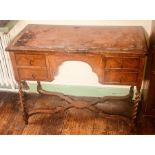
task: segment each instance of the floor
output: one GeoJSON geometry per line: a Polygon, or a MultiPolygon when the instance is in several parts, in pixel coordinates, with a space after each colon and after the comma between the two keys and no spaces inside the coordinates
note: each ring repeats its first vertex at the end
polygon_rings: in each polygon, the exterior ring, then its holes
{"type": "MultiPolygon", "coordinates": [[[[24,124],[21,113],[19,110],[19,99],[17,93],[5,92],[0,92],[0,135],[22,135],[20,134],[28,135],[129,135],[129,129],[128,125],[124,122],[120,120],[119,121],[102,118],[89,111],[82,109],[84,110],[71,109],[65,112],[54,114],[40,114],[34,115],[29,118],[29,124],[27,125],[24,124]]],[[[62,104],[63,101],[55,97],[48,96],[35,94],[26,94],[26,103],[29,111],[35,107],[45,106],[54,106],[62,104]]],[[[152,123],[147,121],[147,125],[144,125],[146,129],[139,129],[137,134],[155,134],[152,123]]]]}

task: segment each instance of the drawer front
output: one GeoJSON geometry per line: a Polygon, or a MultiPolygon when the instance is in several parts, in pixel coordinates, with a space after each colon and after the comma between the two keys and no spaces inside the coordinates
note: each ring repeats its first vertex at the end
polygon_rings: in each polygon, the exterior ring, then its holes
{"type": "Polygon", "coordinates": [[[113,57],[108,57],[106,58],[105,69],[114,69],[118,68],[129,69],[138,70],[139,64],[139,58],[131,58],[125,57],[127,58],[113,57]]]}
{"type": "Polygon", "coordinates": [[[22,80],[48,80],[48,74],[46,69],[23,69],[19,68],[18,70],[19,78],[22,80]]]}
{"type": "Polygon", "coordinates": [[[104,83],[115,84],[135,84],[137,81],[138,73],[134,72],[129,72],[118,70],[109,70],[105,71],[104,83]]]}
{"type": "Polygon", "coordinates": [[[118,68],[122,68],[122,58],[117,57],[119,58],[113,57],[108,57],[110,58],[106,58],[105,68],[107,69],[118,68]]]}
{"type": "Polygon", "coordinates": [[[44,67],[46,66],[46,62],[45,55],[41,54],[43,55],[39,54],[39,55],[28,54],[15,54],[16,64],[18,66],[35,66],[44,67]]]}
{"type": "Polygon", "coordinates": [[[140,59],[138,58],[123,58],[123,68],[126,68],[138,70],[140,62],[140,59]]]}

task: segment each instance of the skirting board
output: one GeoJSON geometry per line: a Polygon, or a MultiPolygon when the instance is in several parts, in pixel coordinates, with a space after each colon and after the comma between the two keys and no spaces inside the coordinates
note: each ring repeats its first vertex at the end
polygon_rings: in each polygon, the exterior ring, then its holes
{"type": "MultiPolygon", "coordinates": [[[[53,84],[45,84],[45,83],[42,85],[44,89],[50,91],[55,92],[59,92],[63,93],[67,95],[80,96],[88,96],[95,97],[112,96],[123,96],[128,94],[130,87],[128,86],[112,86],[114,85],[108,86],[102,86],[104,87],[96,86],[89,86],[71,85],[53,84]]],[[[28,92],[37,92],[37,90],[36,83],[32,82],[30,82],[28,83],[29,87],[29,90],[25,90],[28,92]]],[[[0,85],[0,91],[10,91],[17,92],[18,90],[18,88],[14,89],[15,90],[8,88],[10,87],[1,87],[0,85]]]]}
{"type": "MultiPolygon", "coordinates": [[[[44,89],[50,91],[55,92],[59,92],[63,93],[67,95],[80,96],[90,96],[94,97],[111,96],[123,96],[128,94],[129,92],[129,88],[127,87],[109,87],[104,87],[90,86],[86,86],[72,85],[68,85],[48,84],[44,84],[42,85],[44,89]]],[[[36,85],[31,83],[29,84],[30,90],[28,91],[33,92],[37,92],[36,85]]]]}

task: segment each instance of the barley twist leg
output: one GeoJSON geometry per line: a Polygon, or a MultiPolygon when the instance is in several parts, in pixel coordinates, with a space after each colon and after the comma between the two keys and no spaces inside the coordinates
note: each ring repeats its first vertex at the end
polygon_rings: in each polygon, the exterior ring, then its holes
{"type": "Polygon", "coordinates": [[[133,107],[132,116],[132,130],[135,131],[136,124],[136,120],[137,116],[138,108],[140,100],[140,89],[137,89],[137,93],[136,91],[135,96],[133,107]]]}
{"type": "Polygon", "coordinates": [[[28,114],[26,110],[26,106],[24,102],[24,94],[22,89],[22,85],[20,81],[18,84],[19,90],[19,95],[20,103],[20,107],[23,117],[23,121],[24,119],[26,126],[28,123],[28,114]]]}

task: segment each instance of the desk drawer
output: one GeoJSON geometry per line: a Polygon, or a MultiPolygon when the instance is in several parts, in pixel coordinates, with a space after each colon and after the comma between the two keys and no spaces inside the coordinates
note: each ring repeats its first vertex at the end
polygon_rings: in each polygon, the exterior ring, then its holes
{"type": "Polygon", "coordinates": [[[15,54],[16,64],[18,66],[32,66],[36,67],[34,66],[44,67],[46,66],[46,62],[45,55],[41,54],[36,55],[30,54],[15,54]]]}
{"type": "Polygon", "coordinates": [[[139,66],[139,58],[132,58],[124,57],[126,58],[114,57],[108,57],[106,58],[105,69],[115,69],[117,68],[130,69],[138,70],[139,66]]]}
{"type": "Polygon", "coordinates": [[[19,76],[21,80],[47,80],[48,78],[48,74],[46,69],[28,69],[24,68],[26,69],[19,68],[18,71],[19,76]]]}
{"type": "Polygon", "coordinates": [[[118,70],[107,70],[106,72],[105,70],[104,83],[119,84],[135,84],[137,81],[138,73],[136,72],[130,72],[118,70]]]}

